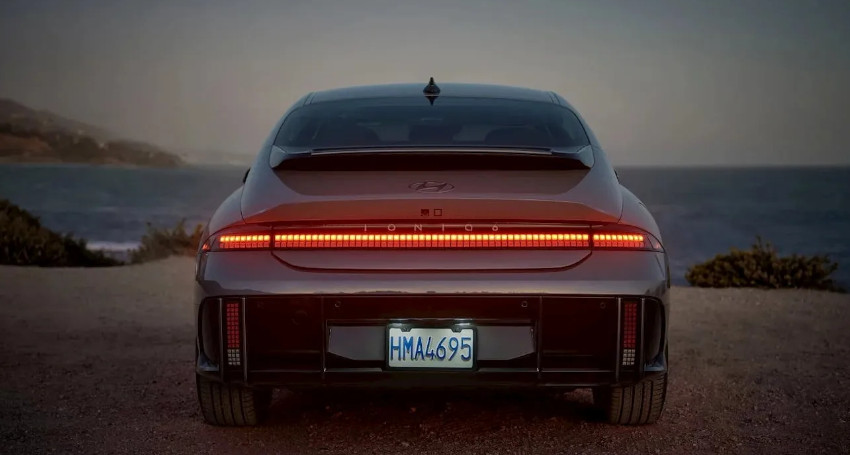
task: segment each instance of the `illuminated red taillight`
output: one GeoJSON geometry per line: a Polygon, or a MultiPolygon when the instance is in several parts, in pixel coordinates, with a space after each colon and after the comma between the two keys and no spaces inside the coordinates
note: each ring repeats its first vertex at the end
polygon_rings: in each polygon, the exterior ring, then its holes
{"type": "Polygon", "coordinates": [[[631,366],[635,364],[635,360],[637,339],[638,306],[637,302],[624,302],[623,307],[622,347],[622,365],[627,366],[631,366]]]}
{"type": "Polygon", "coordinates": [[[533,233],[499,234],[495,233],[479,234],[322,234],[301,233],[297,234],[275,234],[273,247],[287,249],[312,248],[436,248],[441,249],[460,248],[589,248],[589,234],[581,233],[533,233]]]}
{"type": "Polygon", "coordinates": [[[241,351],[240,308],[241,304],[237,301],[226,301],[225,307],[226,346],[225,344],[227,364],[231,366],[237,366],[241,365],[241,351]]]}
{"type": "Polygon", "coordinates": [[[270,240],[271,236],[267,234],[240,234],[236,235],[223,235],[218,238],[218,249],[247,249],[268,248],[270,245],[270,240]]]}
{"type": "Polygon", "coordinates": [[[593,233],[593,246],[600,248],[645,248],[647,245],[645,236],[641,234],[609,233],[593,233]]]}
{"type": "Polygon", "coordinates": [[[203,244],[201,251],[277,249],[500,249],[553,249],[588,248],[663,251],[660,242],[651,235],[627,226],[596,227],[585,230],[548,228],[544,229],[508,227],[490,232],[493,225],[485,225],[486,232],[470,232],[462,225],[447,230],[444,225],[441,232],[429,233],[419,232],[403,233],[393,232],[371,233],[352,231],[351,227],[327,225],[311,229],[282,228],[266,228],[255,226],[243,226],[212,237],[203,244]]]}

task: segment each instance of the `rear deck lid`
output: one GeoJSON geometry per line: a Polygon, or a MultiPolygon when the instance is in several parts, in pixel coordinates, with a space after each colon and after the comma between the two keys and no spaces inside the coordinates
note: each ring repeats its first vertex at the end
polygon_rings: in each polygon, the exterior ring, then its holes
{"type": "MultiPolygon", "coordinates": [[[[257,223],[285,229],[301,226],[377,225],[412,226],[417,224],[471,226],[535,223],[559,226],[617,222],[622,202],[619,187],[608,163],[599,159],[576,115],[570,109],[550,102],[442,96],[438,98],[421,96],[323,102],[298,108],[288,115],[268,152],[252,167],[242,197],[242,214],[246,223],[257,223]]],[[[494,249],[473,251],[443,250],[392,251],[363,249],[355,250],[278,251],[274,254],[289,265],[314,269],[388,270],[459,269],[466,270],[567,267],[580,261],[590,251],[533,249],[522,251],[494,249]]]]}
{"type": "MultiPolygon", "coordinates": [[[[390,153],[386,151],[331,154],[310,154],[282,160],[277,165],[251,170],[242,198],[242,214],[247,223],[318,223],[386,221],[391,222],[409,221],[454,222],[486,221],[611,223],[619,220],[622,200],[613,172],[606,166],[587,166],[594,161],[592,146],[582,146],[565,151],[540,154],[499,150],[489,154],[483,150],[473,151],[418,149],[390,153]]],[[[287,153],[277,150],[271,155],[287,153]]]]}

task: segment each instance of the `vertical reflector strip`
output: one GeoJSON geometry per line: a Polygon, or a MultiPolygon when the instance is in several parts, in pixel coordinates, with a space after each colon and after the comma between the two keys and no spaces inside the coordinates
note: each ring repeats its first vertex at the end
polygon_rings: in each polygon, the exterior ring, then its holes
{"type": "Polygon", "coordinates": [[[622,349],[622,365],[627,366],[633,366],[635,363],[636,345],[637,329],[637,309],[638,304],[635,302],[625,302],[623,305],[623,326],[622,349]]]}
{"type": "Polygon", "coordinates": [[[225,306],[226,344],[226,350],[227,364],[231,366],[237,366],[241,365],[241,356],[240,347],[241,343],[240,322],[240,302],[226,302],[225,306]]]}

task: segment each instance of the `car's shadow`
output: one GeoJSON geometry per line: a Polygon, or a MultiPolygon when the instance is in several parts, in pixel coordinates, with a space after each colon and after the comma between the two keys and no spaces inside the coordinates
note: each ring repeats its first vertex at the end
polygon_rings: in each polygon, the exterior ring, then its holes
{"type": "Polygon", "coordinates": [[[590,391],[580,390],[566,393],[543,390],[433,390],[324,389],[292,392],[288,391],[276,391],[267,425],[331,425],[335,422],[340,421],[369,428],[429,423],[442,425],[461,422],[475,426],[484,425],[499,428],[512,421],[523,420],[601,421],[602,414],[593,406],[590,391]]]}

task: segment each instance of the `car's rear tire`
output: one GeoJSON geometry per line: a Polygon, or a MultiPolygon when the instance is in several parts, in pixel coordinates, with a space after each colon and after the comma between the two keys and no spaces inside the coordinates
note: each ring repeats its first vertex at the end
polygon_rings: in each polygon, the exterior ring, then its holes
{"type": "Polygon", "coordinates": [[[650,424],[656,422],[662,413],[665,404],[667,385],[667,373],[659,377],[645,380],[633,385],[599,388],[593,389],[594,404],[604,412],[606,420],[612,424],[635,425],[650,424]]]}
{"type": "Polygon", "coordinates": [[[196,375],[197,392],[203,418],[208,424],[223,426],[251,426],[259,424],[266,418],[271,401],[272,391],[268,390],[254,389],[242,386],[224,384],[196,375]]]}

